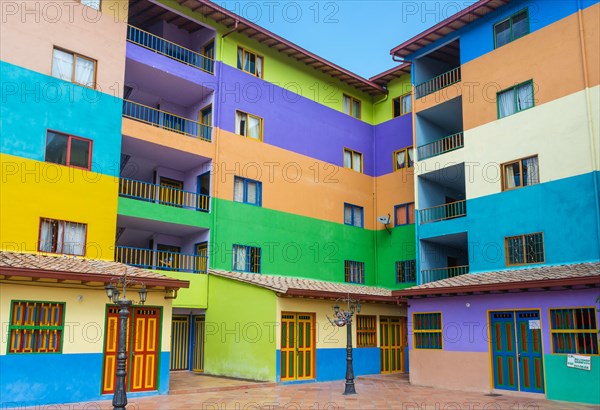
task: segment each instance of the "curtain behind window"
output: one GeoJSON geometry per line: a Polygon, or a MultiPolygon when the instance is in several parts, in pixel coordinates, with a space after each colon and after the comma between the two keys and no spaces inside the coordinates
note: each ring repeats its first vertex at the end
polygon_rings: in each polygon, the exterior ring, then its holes
{"type": "Polygon", "coordinates": [[[362,216],[362,210],[357,207],[355,207],[354,210],[354,226],[361,227],[363,226],[362,216]]]}
{"type": "Polygon", "coordinates": [[[238,69],[242,69],[243,67],[243,50],[239,48],[238,47],[237,60],[237,67],[238,69]]]}
{"type": "Polygon", "coordinates": [[[351,168],[352,166],[352,153],[348,151],[344,151],[344,167],[347,168],[351,168]]]}
{"type": "Polygon", "coordinates": [[[234,183],[234,201],[237,202],[243,202],[244,200],[243,195],[244,187],[244,183],[242,179],[240,178],[235,178],[234,183]]]}
{"type": "Polygon", "coordinates": [[[514,96],[514,90],[511,89],[498,94],[497,99],[499,117],[502,118],[515,113],[514,96]]]}
{"type": "Polygon", "coordinates": [[[74,58],[75,57],[71,54],[54,48],[53,55],[52,72],[52,76],[60,79],[68,81],[72,81],[74,58]]]}
{"type": "Polygon", "coordinates": [[[75,77],[74,81],[80,84],[90,87],[94,87],[94,78],[95,62],[81,57],[77,57],[76,64],[75,77]]]}
{"type": "Polygon", "coordinates": [[[260,119],[250,116],[248,118],[248,136],[255,139],[259,140],[260,138],[260,128],[261,130],[260,123],[260,119]]]}
{"type": "Polygon", "coordinates": [[[397,169],[401,169],[406,167],[406,151],[403,150],[396,153],[396,165],[397,169]]]}
{"type": "Polygon", "coordinates": [[[248,181],[246,185],[247,185],[247,203],[252,204],[257,204],[257,183],[248,181]]]}
{"type": "Polygon", "coordinates": [[[352,224],[352,207],[348,205],[345,205],[344,210],[344,223],[349,225],[352,224]]]}
{"type": "Polygon", "coordinates": [[[58,238],[59,242],[57,247],[57,251],[62,246],[62,253],[84,256],[86,229],[86,225],[77,223],[65,222],[63,223],[59,223],[59,233],[58,238]],[[61,235],[61,228],[63,231],[63,235],[61,235]]]}
{"type": "Polygon", "coordinates": [[[351,100],[347,96],[343,96],[343,109],[344,113],[349,114],[351,113],[351,100]]]}
{"type": "Polygon", "coordinates": [[[233,249],[233,270],[244,271],[246,270],[246,262],[247,256],[246,251],[246,247],[242,246],[235,245],[233,249]]]}
{"type": "Polygon", "coordinates": [[[534,157],[523,160],[524,185],[531,185],[539,183],[539,173],[538,158],[534,157]]]}
{"type": "Polygon", "coordinates": [[[516,88],[517,96],[517,108],[519,111],[524,110],[533,106],[533,88],[531,83],[527,83],[520,86],[516,88]]]}
{"type": "Polygon", "coordinates": [[[360,172],[361,172],[362,168],[361,165],[362,157],[361,159],[361,154],[357,153],[353,153],[353,156],[352,167],[355,171],[360,172]]]}
{"type": "MultiPolygon", "coordinates": [[[[510,165],[505,165],[504,169],[505,187],[507,189],[515,188],[517,182],[515,178],[514,165],[515,164],[508,164],[510,165]]],[[[518,176],[518,172],[517,170],[517,174],[518,176]]]]}
{"type": "Polygon", "coordinates": [[[411,167],[414,165],[414,153],[413,148],[410,148],[407,150],[408,154],[408,166],[411,167]]]}
{"type": "Polygon", "coordinates": [[[411,95],[407,95],[407,96],[402,97],[402,114],[405,114],[411,112],[411,95]]]}
{"type": "Polygon", "coordinates": [[[53,250],[54,225],[51,221],[46,220],[42,220],[40,228],[39,247],[40,252],[52,252],[53,250]]]}
{"type": "Polygon", "coordinates": [[[257,76],[262,78],[263,74],[263,58],[261,57],[257,57],[256,60],[256,74],[257,76]]]}
{"type": "Polygon", "coordinates": [[[246,135],[246,129],[247,115],[244,113],[236,112],[236,128],[235,130],[236,134],[244,136],[246,135]]]}

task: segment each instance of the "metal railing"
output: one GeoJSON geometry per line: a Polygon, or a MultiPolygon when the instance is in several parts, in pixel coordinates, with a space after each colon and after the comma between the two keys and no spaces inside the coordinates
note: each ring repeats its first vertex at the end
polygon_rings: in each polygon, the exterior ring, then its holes
{"type": "Polygon", "coordinates": [[[441,268],[425,270],[421,270],[421,284],[423,284],[435,281],[449,278],[469,273],[469,265],[465,265],[461,266],[441,268]]]}
{"type": "Polygon", "coordinates": [[[131,247],[123,246],[116,246],[115,255],[115,260],[121,263],[142,268],[149,269],[195,273],[207,273],[207,256],[203,256],[190,254],[131,247]]]}
{"type": "Polygon", "coordinates": [[[418,160],[423,160],[429,158],[464,147],[464,132],[460,132],[455,134],[445,137],[427,144],[417,147],[417,152],[418,160]]]}
{"type": "Polygon", "coordinates": [[[212,74],[214,73],[214,59],[181,46],[172,42],[131,25],[128,25],[127,36],[127,40],[132,43],[136,44],[183,63],[212,74]]]}
{"type": "Polygon", "coordinates": [[[461,67],[459,66],[424,82],[419,84],[415,86],[415,98],[418,99],[438,91],[451,85],[457,83],[461,81],[461,67]]]}
{"type": "Polygon", "coordinates": [[[463,200],[419,210],[419,224],[423,224],[445,220],[461,217],[466,215],[466,200],[463,200]]]}
{"type": "Polygon", "coordinates": [[[120,178],[119,185],[119,196],[130,198],[171,206],[209,212],[209,207],[210,197],[207,195],[200,194],[171,187],[125,178],[120,178]]]}
{"type": "Polygon", "coordinates": [[[209,142],[211,141],[212,127],[170,113],[135,102],[128,100],[123,100],[123,116],[129,118],[133,119],[155,126],[192,137],[201,139],[209,142]]]}

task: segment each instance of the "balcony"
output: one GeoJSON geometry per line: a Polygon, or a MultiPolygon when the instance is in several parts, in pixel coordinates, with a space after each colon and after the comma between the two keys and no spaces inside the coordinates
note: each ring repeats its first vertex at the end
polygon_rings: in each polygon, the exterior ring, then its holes
{"type": "Polygon", "coordinates": [[[116,246],[115,259],[118,262],[137,267],[148,269],[194,273],[207,273],[207,256],[189,254],[174,252],[131,247],[125,246],[116,246]]]}
{"type": "Polygon", "coordinates": [[[131,25],[128,25],[127,36],[127,41],[151,50],[159,54],[214,75],[214,59],[202,54],[196,52],[153,34],[131,25]]]}
{"type": "Polygon", "coordinates": [[[190,209],[198,211],[209,212],[210,196],[157,184],[125,178],[120,178],[119,191],[119,196],[150,202],[154,202],[159,204],[181,208],[190,209]]]}
{"type": "Polygon", "coordinates": [[[211,142],[212,127],[171,113],[154,108],[129,100],[125,99],[123,106],[123,116],[129,118],[178,133],[189,137],[196,138],[204,141],[211,142]]]}
{"type": "Polygon", "coordinates": [[[442,89],[461,81],[461,67],[459,66],[430,79],[415,86],[415,98],[418,99],[434,93],[442,89]]]}
{"type": "Polygon", "coordinates": [[[419,223],[423,224],[435,222],[466,216],[466,200],[458,201],[421,210],[419,210],[419,223]]]}
{"type": "Polygon", "coordinates": [[[421,273],[421,284],[432,282],[444,279],[450,278],[469,273],[469,265],[465,265],[461,266],[441,268],[421,270],[420,275],[421,273]]]}
{"type": "Polygon", "coordinates": [[[444,153],[452,151],[464,147],[464,133],[460,132],[440,139],[424,145],[417,147],[417,156],[420,161],[440,155],[444,153]]]}

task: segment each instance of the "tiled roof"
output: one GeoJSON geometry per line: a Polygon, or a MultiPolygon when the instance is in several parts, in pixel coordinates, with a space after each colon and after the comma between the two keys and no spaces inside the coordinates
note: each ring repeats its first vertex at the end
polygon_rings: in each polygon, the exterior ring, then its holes
{"type": "Polygon", "coordinates": [[[520,289],[570,285],[596,284],[600,285],[600,262],[590,262],[588,263],[554,265],[480,273],[472,273],[428,283],[410,288],[392,292],[396,296],[403,296],[450,293],[459,293],[477,291],[520,289]]]}
{"type": "Polygon", "coordinates": [[[126,272],[128,277],[134,278],[152,286],[163,286],[173,288],[189,287],[189,282],[175,279],[147,270],[127,265],[121,263],[102,260],[76,258],[69,256],[57,256],[53,255],[0,251],[0,275],[9,276],[41,277],[71,280],[90,280],[106,282],[113,277],[122,275],[126,272]]]}
{"type": "Polygon", "coordinates": [[[353,284],[340,283],[294,277],[236,272],[225,271],[221,270],[209,270],[209,274],[215,275],[251,284],[283,294],[287,295],[304,296],[327,297],[341,297],[349,295],[354,298],[368,300],[395,301],[391,290],[379,287],[357,285],[353,284]]]}

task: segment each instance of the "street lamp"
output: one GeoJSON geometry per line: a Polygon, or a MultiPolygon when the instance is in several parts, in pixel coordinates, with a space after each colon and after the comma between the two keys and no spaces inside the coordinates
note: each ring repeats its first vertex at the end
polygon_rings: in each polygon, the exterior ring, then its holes
{"type": "Polygon", "coordinates": [[[127,325],[130,312],[129,309],[133,304],[132,300],[127,299],[127,286],[142,285],[138,292],[139,296],[139,304],[143,306],[147,297],[147,290],[145,284],[138,281],[127,279],[126,272],[122,276],[113,278],[109,282],[105,287],[106,294],[111,302],[119,305],[119,319],[118,348],[116,372],[116,383],[115,392],[113,396],[113,410],[125,410],[127,403],[125,380],[126,374],[126,363],[127,325]]]}
{"type": "Polygon", "coordinates": [[[334,325],[340,327],[347,326],[346,371],[346,377],[344,395],[356,394],[354,379],[352,349],[352,316],[356,313],[360,313],[360,303],[349,298],[340,300],[347,302],[347,310],[340,309],[339,305],[333,306],[334,314],[334,319],[329,321],[334,325]]]}

